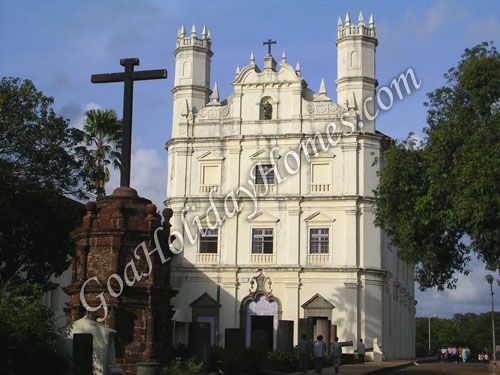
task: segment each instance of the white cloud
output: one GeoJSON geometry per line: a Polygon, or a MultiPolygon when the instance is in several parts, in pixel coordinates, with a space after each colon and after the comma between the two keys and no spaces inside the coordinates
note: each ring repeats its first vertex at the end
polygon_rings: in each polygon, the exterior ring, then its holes
{"type": "Polygon", "coordinates": [[[467,15],[466,11],[455,3],[447,0],[438,1],[432,2],[430,7],[428,7],[424,13],[411,11],[407,15],[407,24],[411,32],[418,36],[427,38],[444,28],[452,26],[455,23],[463,20],[467,15]]]}
{"type": "MultiPolygon", "coordinates": [[[[166,162],[160,155],[158,149],[139,147],[133,150],[131,158],[131,187],[137,190],[140,196],[151,200],[158,208],[160,212],[164,208],[163,204],[166,194],[166,162]]],[[[118,170],[111,170],[110,182],[106,186],[106,192],[109,196],[115,188],[119,186],[120,177],[118,170]]]]}
{"type": "Polygon", "coordinates": [[[72,126],[81,130],[83,129],[83,125],[85,121],[85,112],[92,109],[102,109],[102,108],[99,104],[92,102],[91,102],[82,106],[79,114],[76,118],[72,118],[71,120],[71,124],[72,126]]]}
{"type": "MultiPolygon", "coordinates": [[[[481,313],[491,311],[491,302],[490,289],[485,279],[485,274],[492,274],[498,278],[494,273],[485,269],[485,264],[475,258],[470,265],[471,273],[466,276],[461,274],[457,276],[457,289],[440,292],[434,289],[423,292],[416,291],[417,307],[417,316],[431,316],[435,314],[441,317],[450,317],[457,313],[464,313],[468,312],[481,313]]],[[[500,301],[500,289],[495,281],[494,285],[495,301],[496,307],[500,301]]]]}

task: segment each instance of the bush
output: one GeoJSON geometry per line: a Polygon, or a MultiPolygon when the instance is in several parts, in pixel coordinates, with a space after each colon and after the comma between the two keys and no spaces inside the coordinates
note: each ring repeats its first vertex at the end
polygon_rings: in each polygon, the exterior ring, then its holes
{"type": "Polygon", "coordinates": [[[52,310],[42,303],[42,293],[41,288],[27,284],[17,285],[6,284],[0,288],[0,351],[2,355],[2,373],[10,375],[40,374],[65,375],[69,366],[69,358],[64,349],[56,327],[52,310]]]}
{"type": "Polygon", "coordinates": [[[294,352],[273,351],[275,352],[269,352],[267,356],[266,367],[268,369],[276,371],[288,372],[299,371],[299,362],[298,355],[294,352]]]}
{"type": "Polygon", "coordinates": [[[215,365],[216,369],[226,375],[257,375],[261,373],[263,362],[265,355],[260,351],[252,349],[246,349],[244,350],[235,351],[227,350],[216,350],[213,354],[212,360],[215,365]]]}
{"type": "Polygon", "coordinates": [[[183,361],[180,357],[176,357],[171,364],[162,370],[162,375],[197,375],[202,374],[203,370],[203,363],[197,361],[194,357],[183,361]]]}

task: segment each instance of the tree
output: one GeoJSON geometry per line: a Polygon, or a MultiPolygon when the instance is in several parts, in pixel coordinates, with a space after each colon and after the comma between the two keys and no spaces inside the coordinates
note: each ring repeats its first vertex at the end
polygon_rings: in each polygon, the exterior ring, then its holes
{"type": "Polygon", "coordinates": [[[83,140],[83,132],[69,126],[68,122],[57,115],[52,108],[53,99],[38,91],[31,81],[14,78],[2,78],[0,82],[0,206],[2,210],[0,217],[0,285],[10,282],[23,281],[37,283],[44,287],[51,286],[49,281],[52,275],[59,276],[68,266],[73,247],[69,234],[83,215],[83,205],[70,198],[86,198],[93,179],[85,167],[91,159],[89,154],[79,148],[83,140]]]}
{"type": "MultiPolygon", "coordinates": [[[[491,350],[491,312],[479,314],[470,313],[462,314],[456,314],[450,319],[436,318],[432,318],[430,322],[431,326],[431,348],[434,353],[441,348],[452,346],[467,346],[475,356],[486,349],[491,350]]],[[[428,326],[429,322],[426,316],[421,318],[416,318],[416,355],[421,357],[427,355],[428,345],[428,326]]],[[[495,330],[497,336],[500,335],[500,327],[497,326],[495,330]]],[[[500,312],[496,312],[496,317],[497,322],[500,317],[500,312]]]]}
{"type": "Polygon", "coordinates": [[[0,288],[0,350],[2,354],[2,373],[13,375],[44,374],[62,375],[67,373],[69,361],[59,337],[55,324],[54,316],[52,310],[44,305],[42,301],[43,294],[41,289],[27,284],[22,287],[15,287],[10,284],[6,284],[0,288]]]}
{"type": "Polygon", "coordinates": [[[120,147],[122,127],[121,121],[118,120],[114,110],[88,110],[85,115],[86,117],[84,127],[84,140],[94,160],[94,164],[92,167],[92,171],[94,178],[93,186],[97,195],[101,196],[105,195],[105,183],[109,181],[110,176],[109,165],[113,165],[114,168],[120,168],[120,147]]]}
{"type": "Polygon", "coordinates": [[[386,151],[375,196],[377,209],[376,224],[385,230],[402,258],[416,265],[416,278],[422,289],[436,286],[439,290],[455,287],[454,272],[468,273],[467,265],[473,252],[484,261],[491,270],[498,270],[500,265],[500,57],[495,48],[489,43],[483,43],[471,49],[466,49],[457,67],[451,68],[445,76],[448,84],[428,94],[428,109],[427,124],[424,129],[425,139],[418,144],[411,135],[407,140],[390,145],[386,151]]]}
{"type": "Polygon", "coordinates": [[[19,183],[25,183],[35,189],[42,188],[53,190],[65,195],[80,198],[88,198],[88,188],[92,182],[91,177],[86,171],[84,167],[89,161],[89,155],[83,152],[78,147],[83,140],[83,131],[70,127],[68,121],[57,115],[53,109],[53,98],[44,96],[42,92],[37,90],[31,81],[3,77],[0,82],[0,166],[4,172],[11,176],[19,183]]]}

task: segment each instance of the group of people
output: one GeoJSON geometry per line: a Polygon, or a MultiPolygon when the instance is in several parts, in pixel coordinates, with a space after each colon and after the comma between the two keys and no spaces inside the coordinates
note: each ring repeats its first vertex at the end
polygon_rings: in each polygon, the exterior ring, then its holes
{"type": "MultiPolygon", "coordinates": [[[[315,367],[315,373],[320,374],[322,373],[325,357],[327,353],[327,345],[323,340],[323,335],[318,335],[316,341],[313,346],[313,351],[315,367]]],[[[310,354],[310,345],[305,334],[303,334],[299,345],[299,350],[300,368],[303,373],[307,373],[310,354]]],[[[335,374],[338,374],[341,363],[342,355],[342,345],[337,341],[339,341],[338,337],[335,337],[331,350],[332,357],[335,374]]],[[[361,338],[357,348],[359,364],[363,364],[366,350],[362,339],[361,338]]]]}
{"type": "Polygon", "coordinates": [[[466,363],[470,361],[471,357],[471,350],[467,347],[463,347],[461,345],[457,346],[450,346],[447,348],[440,348],[440,363],[451,362],[457,362],[455,363],[461,362],[466,363]]]}

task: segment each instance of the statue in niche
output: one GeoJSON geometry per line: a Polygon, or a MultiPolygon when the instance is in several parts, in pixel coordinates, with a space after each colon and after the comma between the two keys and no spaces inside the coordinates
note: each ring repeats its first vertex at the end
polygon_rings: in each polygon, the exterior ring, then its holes
{"type": "Polygon", "coordinates": [[[272,119],[272,110],[273,112],[272,104],[269,102],[267,102],[263,104],[263,118],[264,120],[268,120],[272,119]]]}

